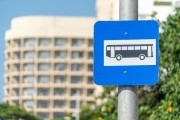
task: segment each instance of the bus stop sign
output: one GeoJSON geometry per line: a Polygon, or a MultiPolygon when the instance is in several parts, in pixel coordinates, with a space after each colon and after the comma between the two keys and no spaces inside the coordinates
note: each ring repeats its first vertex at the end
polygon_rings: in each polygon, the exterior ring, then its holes
{"type": "Polygon", "coordinates": [[[158,76],[159,54],[158,56],[159,44],[158,35],[159,31],[158,22],[151,20],[146,21],[100,21],[95,23],[94,28],[94,65],[93,69],[94,78],[94,82],[99,85],[152,85],[158,82],[158,76]]]}

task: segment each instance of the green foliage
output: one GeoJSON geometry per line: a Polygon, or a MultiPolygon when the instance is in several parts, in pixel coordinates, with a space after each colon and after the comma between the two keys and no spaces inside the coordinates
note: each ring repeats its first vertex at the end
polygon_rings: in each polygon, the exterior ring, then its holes
{"type": "Polygon", "coordinates": [[[99,106],[99,112],[98,119],[101,120],[103,117],[103,120],[113,120],[117,119],[117,105],[118,107],[117,103],[118,105],[117,96],[117,91],[116,87],[104,87],[103,90],[103,92],[101,96],[99,97],[102,101],[102,102],[101,106],[99,106]]]}
{"type": "MultiPolygon", "coordinates": [[[[138,110],[139,116],[139,120],[180,120],[180,8],[178,9],[177,9],[175,14],[168,17],[166,22],[161,23],[160,22],[162,31],[159,36],[160,40],[160,58],[159,79],[158,84],[157,84],[153,86],[145,86],[139,87],[139,112],[138,110]]],[[[81,111],[81,114],[85,116],[80,120],[117,120],[117,87],[104,87],[104,91],[101,96],[97,97],[102,101],[102,104],[97,106],[96,107],[94,111],[93,111],[89,109],[88,111],[88,107],[84,110],[81,111]],[[91,117],[94,116],[96,117],[91,117]]]]}
{"type": "Polygon", "coordinates": [[[52,119],[55,120],[66,120],[63,118],[54,118],[56,119],[52,119]]]}
{"type": "Polygon", "coordinates": [[[92,107],[88,105],[89,106],[84,106],[81,110],[81,120],[116,120],[117,118],[117,92],[116,87],[104,87],[103,90],[104,91],[101,95],[96,98],[99,99],[102,101],[102,104],[97,106],[93,109],[94,108],[90,108],[92,107]]]}
{"type": "Polygon", "coordinates": [[[92,108],[96,106],[92,106],[88,105],[87,106],[83,106],[81,109],[81,113],[82,113],[84,114],[80,114],[80,120],[96,120],[97,119],[96,115],[97,117],[97,111],[93,109],[95,108],[92,108]]]}
{"type": "Polygon", "coordinates": [[[20,119],[25,120],[40,120],[39,118],[35,116],[31,113],[28,112],[24,109],[16,106],[12,106],[8,104],[3,103],[5,104],[0,104],[0,119],[7,120],[16,120],[20,119]]]}
{"type": "Polygon", "coordinates": [[[180,9],[177,9],[175,15],[170,15],[167,19],[167,21],[162,23],[162,32],[160,35],[160,70],[159,68],[160,74],[159,81],[157,85],[155,86],[148,87],[149,90],[143,90],[143,88],[140,92],[140,107],[139,111],[140,119],[143,120],[145,119],[150,120],[158,119],[161,120],[179,120],[180,118],[180,66],[180,9]]]}

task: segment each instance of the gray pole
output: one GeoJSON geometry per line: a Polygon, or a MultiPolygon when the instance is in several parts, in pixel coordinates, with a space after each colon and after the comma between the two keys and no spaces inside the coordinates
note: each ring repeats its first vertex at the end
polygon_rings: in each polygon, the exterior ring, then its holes
{"type": "MultiPolygon", "coordinates": [[[[118,120],[138,120],[138,113],[137,115],[138,109],[138,95],[137,91],[138,87],[136,86],[118,86],[118,120]]],[[[119,19],[122,20],[137,20],[138,18],[138,0],[120,0],[119,19]]],[[[124,74],[128,74],[128,71],[124,71],[124,74]]],[[[129,33],[125,32],[126,35],[129,35],[127,34],[129,33]]]]}

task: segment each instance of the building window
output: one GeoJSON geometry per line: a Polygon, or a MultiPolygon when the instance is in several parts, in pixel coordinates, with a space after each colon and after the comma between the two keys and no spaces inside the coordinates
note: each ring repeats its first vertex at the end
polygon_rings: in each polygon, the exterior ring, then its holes
{"type": "Polygon", "coordinates": [[[30,71],[34,70],[34,64],[30,63],[24,65],[24,70],[26,71],[30,71]]]}
{"type": "Polygon", "coordinates": [[[50,39],[44,38],[43,38],[39,40],[39,46],[43,47],[51,45],[50,44],[50,39]]]}
{"type": "Polygon", "coordinates": [[[15,76],[14,79],[15,80],[14,83],[20,83],[20,77],[19,76],[15,76]]]}
{"type": "Polygon", "coordinates": [[[16,89],[13,89],[13,94],[14,92],[13,96],[19,96],[20,94],[20,90],[18,88],[14,88],[16,89]]]}
{"type": "Polygon", "coordinates": [[[88,89],[87,92],[87,96],[93,96],[94,94],[94,89],[88,89]]]}
{"type": "Polygon", "coordinates": [[[24,42],[25,46],[34,47],[35,45],[35,39],[33,38],[28,38],[27,40],[26,38],[24,42]]]}
{"type": "MultiPolygon", "coordinates": [[[[70,104],[70,108],[73,109],[77,108],[76,107],[76,101],[74,100],[72,100],[70,104]]],[[[82,106],[82,102],[80,102],[80,106],[82,106]]]]}
{"type": "Polygon", "coordinates": [[[88,84],[93,84],[93,78],[92,77],[88,77],[88,84]]]}
{"type": "Polygon", "coordinates": [[[63,88],[55,88],[54,91],[54,95],[56,96],[60,96],[65,94],[65,89],[63,88]]]}
{"type": "Polygon", "coordinates": [[[37,114],[40,118],[44,120],[48,120],[49,116],[49,114],[47,113],[37,113],[37,114]]]}
{"type": "Polygon", "coordinates": [[[71,70],[74,71],[81,71],[83,69],[83,65],[81,64],[72,64],[71,66],[71,70]]]}
{"type": "Polygon", "coordinates": [[[15,39],[14,42],[14,46],[17,47],[21,47],[21,40],[19,39],[15,39]]]}
{"type": "Polygon", "coordinates": [[[93,59],[93,52],[88,52],[88,59],[93,59]]]}
{"type": "Polygon", "coordinates": [[[49,76],[40,76],[39,79],[39,83],[48,83],[50,78],[49,76]]]}
{"type": "Polygon", "coordinates": [[[4,59],[9,60],[10,58],[10,53],[8,52],[5,57],[7,57],[4,59]]]}
{"type": "Polygon", "coordinates": [[[67,39],[66,39],[59,38],[55,39],[55,46],[65,46],[67,43],[67,39]]]}
{"type": "Polygon", "coordinates": [[[25,106],[28,108],[32,108],[36,105],[35,104],[33,100],[28,100],[25,102],[25,106]]]}
{"type": "Polygon", "coordinates": [[[65,114],[64,116],[64,113],[61,113],[55,112],[53,116],[54,116],[54,119],[64,118],[65,114]]]}
{"type": "Polygon", "coordinates": [[[49,90],[46,88],[42,88],[38,89],[38,95],[41,96],[48,96],[49,94],[49,90]]]}
{"type": "Polygon", "coordinates": [[[66,69],[66,64],[62,63],[59,63],[55,64],[55,70],[58,71],[62,71],[66,69]]]}
{"type": "MultiPolygon", "coordinates": [[[[77,108],[76,107],[76,101],[74,100],[72,100],[70,104],[70,108],[73,109],[77,108]]],[[[82,105],[82,100],[80,103],[80,108],[82,105]]]]}
{"type": "Polygon", "coordinates": [[[65,101],[54,101],[54,108],[63,108],[65,105],[65,101]]]}
{"type": "Polygon", "coordinates": [[[43,101],[38,101],[38,108],[48,108],[49,105],[48,101],[42,100],[43,101]]]}
{"type": "Polygon", "coordinates": [[[93,39],[89,39],[88,42],[88,47],[93,47],[93,39]]]}
{"type": "Polygon", "coordinates": [[[35,58],[35,52],[33,51],[29,51],[25,52],[25,58],[33,58],[31,59],[35,58]]]}
{"type": "Polygon", "coordinates": [[[93,71],[93,65],[92,64],[88,64],[88,71],[93,71]]]}
{"type": "Polygon", "coordinates": [[[72,46],[75,47],[79,47],[83,46],[83,39],[72,39],[72,46]]]}
{"type": "Polygon", "coordinates": [[[33,83],[35,79],[35,77],[31,75],[29,76],[25,76],[25,77],[24,80],[25,78],[25,83],[33,83]]]}
{"type": "Polygon", "coordinates": [[[55,83],[64,83],[66,78],[65,76],[55,76],[55,83]]]}
{"type": "Polygon", "coordinates": [[[39,64],[39,70],[42,71],[48,71],[50,69],[50,65],[45,63],[41,63],[43,64],[39,64]]]}
{"type": "Polygon", "coordinates": [[[20,60],[19,59],[21,58],[20,53],[20,52],[14,52],[13,57],[11,58],[16,59],[20,60]]]}
{"type": "Polygon", "coordinates": [[[20,71],[20,65],[19,64],[15,64],[14,67],[14,71],[20,71]]]}
{"type": "Polygon", "coordinates": [[[72,54],[72,58],[75,59],[81,59],[83,56],[83,52],[75,51],[73,51],[72,54]]]}
{"type": "Polygon", "coordinates": [[[65,51],[56,51],[55,54],[55,58],[66,58],[67,56],[67,52],[65,51]]]}
{"type": "Polygon", "coordinates": [[[29,96],[33,96],[34,94],[34,89],[32,88],[27,88],[26,91],[26,95],[29,96]]]}
{"type": "Polygon", "coordinates": [[[75,109],[76,107],[76,101],[71,101],[70,108],[75,109]]]}
{"type": "Polygon", "coordinates": [[[48,51],[43,51],[39,52],[39,58],[50,58],[50,52],[48,51]]]}
{"type": "Polygon", "coordinates": [[[154,4],[156,6],[171,6],[172,4],[172,2],[164,1],[155,1],[154,4]]]}
{"type": "Polygon", "coordinates": [[[82,81],[82,77],[78,76],[72,76],[71,79],[71,83],[78,84],[76,83],[81,83],[82,81]]]}
{"type": "Polygon", "coordinates": [[[82,94],[82,89],[80,89],[72,88],[71,91],[71,96],[83,95],[82,94]]]}

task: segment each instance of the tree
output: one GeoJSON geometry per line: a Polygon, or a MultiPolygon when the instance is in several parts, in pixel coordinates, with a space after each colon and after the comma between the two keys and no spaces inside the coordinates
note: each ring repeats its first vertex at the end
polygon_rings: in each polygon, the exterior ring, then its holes
{"type": "Polygon", "coordinates": [[[82,113],[84,114],[80,114],[80,120],[97,120],[97,116],[96,118],[97,115],[96,110],[93,108],[96,106],[86,105],[88,106],[83,106],[81,109],[81,113],[82,113]]]}
{"type": "Polygon", "coordinates": [[[168,17],[166,22],[163,22],[161,25],[162,29],[162,33],[160,35],[160,70],[159,68],[160,74],[158,85],[147,88],[150,90],[142,90],[140,96],[141,94],[140,112],[139,112],[141,120],[145,119],[152,120],[156,119],[171,120],[179,120],[180,118],[180,66],[180,8],[178,8],[175,14],[168,17]]]}
{"type": "Polygon", "coordinates": [[[103,93],[99,96],[96,98],[99,99],[102,101],[102,104],[97,106],[96,105],[94,109],[90,109],[90,105],[82,107],[81,112],[81,120],[116,120],[117,118],[117,102],[118,104],[117,97],[117,90],[116,88],[118,87],[103,87],[103,93]]]}
{"type": "Polygon", "coordinates": [[[25,109],[15,106],[12,106],[8,104],[4,103],[2,104],[0,104],[0,119],[5,120],[16,120],[20,119],[25,120],[40,120],[40,119],[31,113],[26,111],[25,109]]]}
{"type": "MultiPolygon", "coordinates": [[[[162,31],[159,36],[160,40],[160,64],[159,73],[160,71],[158,84],[157,84],[153,86],[147,86],[139,87],[139,119],[142,120],[180,120],[180,9],[179,7],[176,11],[174,15],[169,15],[166,22],[160,23],[160,24],[162,31]]],[[[89,112],[89,114],[86,114],[88,110],[84,111],[82,110],[81,114],[88,116],[83,118],[87,118],[90,116],[96,116],[96,119],[101,120],[116,120],[117,118],[117,87],[105,87],[102,89],[104,89],[103,93],[96,99],[100,99],[103,103],[95,108],[95,112],[89,112]]],[[[80,120],[84,120],[86,119],[82,119],[80,120]]]]}

